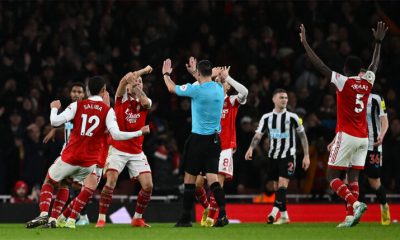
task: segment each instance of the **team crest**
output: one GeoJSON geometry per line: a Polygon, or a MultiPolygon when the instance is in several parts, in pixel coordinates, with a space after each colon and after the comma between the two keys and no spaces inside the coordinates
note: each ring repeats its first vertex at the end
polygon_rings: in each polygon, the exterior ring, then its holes
{"type": "Polygon", "coordinates": [[[181,86],[180,87],[181,92],[182,91],[186,91],[187,89],[187,85],[183,85],[181,86]]]}

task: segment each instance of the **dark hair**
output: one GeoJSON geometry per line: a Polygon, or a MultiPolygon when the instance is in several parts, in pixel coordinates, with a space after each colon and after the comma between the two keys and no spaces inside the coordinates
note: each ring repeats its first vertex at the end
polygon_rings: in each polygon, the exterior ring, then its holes
{"type": "Polygon", "coordinates": [[[83,83],[79,82],[73,82],[71,85],[69,91],[70,89],[70,93],[72,91],[73,87],[81,87],[85,93],[85,90],[86,92],[85,85],[83,83]]]}
{"type": "Polygon", "coordinates": [[[88,83],[88,88],[90,92],[91,95],[98,95],[106,83],[104,78],[100,76],[94,76],[89,79],[87,85],[88,83]]]}
{"type": "Polygon", "coordinates": [[[212,74],[212,63],[210,61],[206,60],[202,60],[197,63],[197,69],[199,72],[201,76],[206,77],[210,77],[212,74]]]}
{"type": "Polygon", "coordinates": [[[348,56],[345,61],[344,68],[344,70],[347,72],[344,74],[354,75],[358,75],[360,72],[362,66],[362,62],[361,59],[355,56],[348,56]]]}
{"type": "Polygon", "coordinates": [[[276,94],[281,93],[287,93],[287,91],[285,89],[279,88],[273,91],[273,98],[276,94]]]}

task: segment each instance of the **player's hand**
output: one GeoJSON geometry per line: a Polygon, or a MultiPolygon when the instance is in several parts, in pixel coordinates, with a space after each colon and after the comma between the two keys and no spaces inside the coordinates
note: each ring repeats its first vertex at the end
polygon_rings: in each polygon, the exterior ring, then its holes
{"type": "Polygon", "coordinates": [[[388,28],[384,22],[380,21],[377,24],[377,28],[372,28],[373,33],[375,40],[380,41],[382,41],[383,40],[388,29],[388,28]]]}
{"type": "Polygon", "coordinates": [[[218,77],[223,69],[222,67],[215,67],[213,68],[212,69],[212,78],[214,78],[218,77]]]}
{"type": "Polygon", "coordinates": [[[374,147],[379,146],[381,145],[383,141],[383,137],[379,135],[377,138],[377,139],[376,143],[375,141],[373,145],[374,147]]]}
{"type": "Polygon", "coordinates": [[[229,75],[230,66],[226,67],[227,66],[223,67],[222,66],[222,70],[219,75],[222,82],[226,82],[225,81],[229,75]]]}
{"type": "Polygon", "coordinates": [[[305,171],[309,168],[310,164],[310,160],[309,155],[305,155],[303,159],[302,166],[302,167],[305,171]]]}
{"type": "Polygon", "coordinates": [[[189,62],[186,64],[186,68],[189,73],[193,75],[197,72],[197,59],[192,56],[189,58],[189,62]]]}
{"type": "Polygon", "coordinates": [[[43,141],[43,143],[47,144],[51,139],[54,143],[54,138],[56,130],[57,129],[52,128],[47,134],[44,138],[43,141]]]}
{"type": "Polygon", "coordinates": [[[58,100],[54,100],[56,101],[52,101],[50,105],[50,108],[55,108],[60,109],[61,107],[61,102],[58,100]]]}
{"type": "Polygon", "coordinates": [[[301,43],[303,43],[303,44],[307,42],[306,37],[306,32],[305,28],[303,24],[301,24],[300,27],[300,32],[299,34],[301,43]]]}
{"type": "Polygon", "coordinates": [[[245,160],[252,160],[253,154],[253,149],[249,148],[246,153],[245,156],[245,160]]]}
{"type": "Polygon", "coordinates": [[[169,58],[167,59],[163,62],[162,72],[163,76],[165,73],[171,74],[173,69],[172,67],[172,63],[170,59],[169,58]]]}
{"type": "Polygon", "coordinates": [[[150,132],[150,130],[149,125],[146,125],[141,128],[142,134],[143,135],[149,134],[150,132]]]}

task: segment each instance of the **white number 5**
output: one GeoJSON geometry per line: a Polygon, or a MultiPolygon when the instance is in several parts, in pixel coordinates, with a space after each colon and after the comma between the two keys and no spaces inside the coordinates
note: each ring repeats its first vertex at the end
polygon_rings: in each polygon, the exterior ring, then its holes
{"type": "Polygon", "coordinates": [[[364,107],[364,102],[360,99],[365,95],[363,94],[357,94],[356,97],[356,103],[355,101],[356,106],[354,110],[357,113],[359,113],[363,111],[364,107]]]}
{"type": "Polygon", "coordinates": [[[82,118],[81,135],[83,136],[85,135],[90,137],[94,134],[92,132],[97,128],[100,122],[100,120],[98,116],[95,115],[91,116],[87,121],[87,114],[82,114],[82,118]],[[86,132],[86,122],[90,123],[90,124],[94,123],[93,124],[86,132]]]}

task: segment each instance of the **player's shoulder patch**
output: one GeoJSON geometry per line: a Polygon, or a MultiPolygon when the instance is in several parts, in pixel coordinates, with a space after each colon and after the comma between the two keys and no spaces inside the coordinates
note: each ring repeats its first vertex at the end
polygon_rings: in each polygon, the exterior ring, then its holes
{"type": "Polygon", "coordinates": [[[381,103],[381,108],[384,112],[386,109],[386,107],[385,102],[382,98],[381,103]]]}
{"type": "Polygon", "coordinates": [[[366,80],[370,83],[372,84],[373,83],[375,79],[375,75],[374,72],[370,71],[368,71],[361,77],[366,80]]]}
{"type": "Polygon", "coordinates": [[[179,87],[181,91],[186,91],[187,89],[187,85],[185,84],[186,85],[182,85],[179,87]]]}

